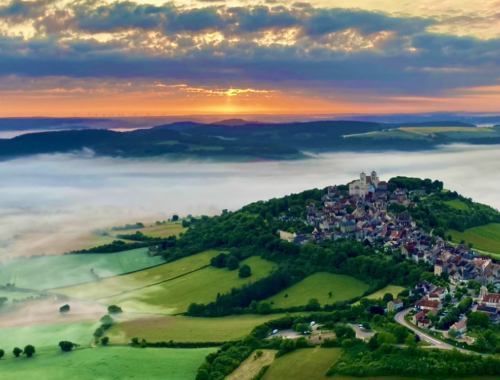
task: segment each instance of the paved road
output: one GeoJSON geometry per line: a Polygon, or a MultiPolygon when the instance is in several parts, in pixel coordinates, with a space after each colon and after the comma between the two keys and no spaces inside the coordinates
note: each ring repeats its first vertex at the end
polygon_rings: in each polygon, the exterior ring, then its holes
{"type": "MultiPolygon", "coordinates": [[[[434,338],[422,332],[406,321],[405,317],[412,308],[407,309],[402,311],[395,315],[395,320],[399,323],[413,331],[423,340],[431,344],[435,348],[451,350],[455,348],[464,353],[469,353],[478,354],[478,353],[467,350],[457,347],[451,345],[434,338]]],[[[482,356],[486,356],[484,353],[482,356]]]]}

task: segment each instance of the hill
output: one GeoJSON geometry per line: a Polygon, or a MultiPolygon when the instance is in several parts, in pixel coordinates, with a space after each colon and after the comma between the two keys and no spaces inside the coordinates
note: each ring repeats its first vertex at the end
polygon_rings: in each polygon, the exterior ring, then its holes
{"type": "Polygon", "coordinates": [[[223,120],[216,122],[210,124],[214,125],[231,126],[233,126],[231,127],[248,125],[264,124],[264,123],[257,121],[247,121],[243,119],[225,119],[227,120],[223,120]]]}

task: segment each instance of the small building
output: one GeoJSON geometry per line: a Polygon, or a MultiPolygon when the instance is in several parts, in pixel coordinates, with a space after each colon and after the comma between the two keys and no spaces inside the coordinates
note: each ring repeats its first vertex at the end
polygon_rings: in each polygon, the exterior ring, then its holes
{"type": "Polygon", "coordinates": [[[340,227],[341,232],[346,233],[351,233],[356,231],[356,224],[355,220],[348,220],[344,222],[343,222],[340,227]]]}
{"type": "Polygon", "coordinates": [[[437,310],[441,309],[441,303],[438,301],[433,301],[425,299],[420,302],[420,309],[425,310],[430,310],[437,309],[437,310]]]}
{"type": "Polygon", "coordinates": [[[404,306],[403,301],[399,299],[395,299],[393,300],[388,302],[387,307],[388,310],[391,311],[395,311],[403,308],[404,306]]]}
{"type": "Polygon", "coordinates": [[[462,334],[466,332],[467,331],[467,327],[466,322],[467,322],[467,318],[463,318],[463,319],[459,321],[452,325],[450,329],[454,329],[458,332],[462,334]]]}
{"type": "Polygon", "coordinates": [[[486,305],[486,306],[498,308],[500,307],[500,294],[496,294],[490,293],[492,294],[486,294],[482,300],[482,303],[486,305]]]}
{"type": "Polygon", "coordinates": [[[431,321],[427,319],[422,319],[417,322],[417,327],[428,329],[429,329],[431,321]]]}

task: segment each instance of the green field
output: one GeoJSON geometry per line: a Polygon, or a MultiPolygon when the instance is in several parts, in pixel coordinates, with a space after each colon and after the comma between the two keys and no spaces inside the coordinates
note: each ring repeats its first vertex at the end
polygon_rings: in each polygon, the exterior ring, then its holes
{"type": "Polygon", "coordinates": [[[207,303],[215,301],[218,293],[223,294],[228,292],[234,287],[238,288],[247,283],[255,281],[266,276],[271,272],[275,265],[258,257],[251,257],[243,262],[252,268],[252,276],[244,279],[238,278],[238,270],[230,271],[226,268],[220,269],[213,267],[208,267],[166,282],[108,299],[103,299],[102,302],[120,305],[126,311],[153,313],[176,314],[185,312],[191,303],[207,303]]]}
{"type": "MultiPolygon", "coordinates": [[[[152,316],[128,321],[117,324],[111,327],[106,334],[109,336],[112,343],[129,343],[132,338],[136,337],[152,342],[168,341],[172,340],[175,342],[212,342],[233,341],[242,339],[248,335],[254,327],[262,324],[270,320],[282,318],[288,314],[271,314],[269,315],[247,315],[231,316],[219,318],[201,318],[181,316],[152,316]]],[[[293,315],[304,315],[304,313],[290,314],[293,315]]]]}
{"type": "Polygon", "coordinates": [[[115,234],[132,234],[136,231],[141,231],[144,235],[152,237],[164,238],[175,235],[178,235],[183,232],[187,231],[187,228],[182,227],[182,223],[169,223],[164,225],[142,228],[144,229],[133,230],[129,232],[125,232],[121,231],[115,234]]]}
{"type": "Polygon", "coordinates": [[[17,287],[40,290],[70,286],[95,281],[90,271],[94,269],[95,273],[101,277],[109,277],[144,269],[163,263],[165,261],[159,256],[151,258],[148,254],[148,248],[142,248],[122,252],[105,254],[74,254],[58,256],[48,256],[25,258],[19,258],[0,264],[0,285],[13,282],[17,287]]]}
{"type": "Polygon", "coordinates": [[[187,349],[156,349],[152,348],[140,349],[125,347],[101,347],[92,349],[82,349],[67,353],[60,352],[60,351],[44,355],[36,355],[30,359],[23,357],[7,360],[2,360],[0,377],[4,380],[32,379],[41,380],[86,380],[93,379],[100,380],[125,379],[148,380],[192,380],[196,377],[197,369],[207,355],[217,349],[211,348],[187,349]]]}
{"type": "Polygon", "coordinates": [[[80,323],[62,323],[50,325],[43,325],[7,328],[0,329],[0,348],[4,349],[6,353],[6,358],[13,357],[12,352],[14,347],[24,348],[27,344],[32,344],[39,353],[50,351],[59,350],[58,343],[64,340],[79,344],[83,347],[89,347],[92,338],[92,334],[99,325],[98,323],[90,322],[82,322],[80,323]]]}
{"type": "Polygon", "coordinates": [[[130,274],[105,279],[101,281],[59,289],[53,292],[81,299],[87,299],[92,300],[119,295],[121,293],[153,284],[156,284],[191,272],[197,270],[210,264],[210,259],[220,253],[220,251],[207,251],[172,262],[130,274]]]}
{"type": "Polygon", "coordinates": [[[449,201],[443,202],[449,206],[458,210],[466,211],[470,211],[470,210],[469,206],[465,203],[459,200],[451,200],[453,201],[449,201]]]}
{"type": "Polygon", "coordinates": [[[463,240],[467,243],[472,243],[474,248],[484,251],[493,253],[500,254],[500,224],[491,224],[474,228],[461,232],[453,230],[447,231],[452,237],[453,243],[459,243],[463,240]]]}
{"type": "MultiPolygon", "coordinates": [[[[398,286],[389,285],[384,288],[380,290],[365,297],[363,298],[372,299],[382,299],[385,294],[388,293],[392,294],[395,299],[399,293],[405,289],[405,288],[398,286]]],[[[359,301],[354,304],[355,305],[359,304],[359,301]]]]}
{"type": "Polygon", "coordinates": [[[352,277],[344,275],[337,275],[324,272],[320,272],[312,275],[292,286],[280,292],[267,300],[274,302],[273,308],[285,308],[295,306],[301,306],[306,305],[311,298],[317,298],[322,305],[350,299],[357,296],[361,296],[369,287],[369,285],[352,277]],[[329,296],[328,292],[332,292],[332,297],[329,296]]]}
{"type": "Polygon", "coordinates": [[[17,292],[0,289],[0,299],[1,297],[5,297],[8,299],[5,305],[13,302],[13,300],[17,300],[18,301],[33,297],[34,298],[40,297],[39,296],[39,294],[35,293],[17,292]]]}
{"type": "Polygon", "coordinates": [[[426,136],[414,133],[412,133],[398,129],[391,129],[393,130],[371,132],[359,134],[349,135],[345,135],[344,138],[368,138],[378,140],[399,139],[423,140],[428,139],[426,136]]]}
{"type": "Polygon", "coordinates": [[[228,376],[227,376],[225,380],[252,380],[258,373],[264,365],[265,366],[271,364],[278,350],[259,350],[263,352],[260,357],[256,358],[254,356],[255,352],[250,355],[246,360],[241,363],[239,367],[228,376]]]}
{"type": "Polygon", "coordinates": [[[273,361],[262,380],[273,380],[277,379],[296,380],[327,380],[326,373],[330,368],[340,357],[342,350],[338,348],[319,348],[303,349],[297,350],[278,358],[273,361]]]}

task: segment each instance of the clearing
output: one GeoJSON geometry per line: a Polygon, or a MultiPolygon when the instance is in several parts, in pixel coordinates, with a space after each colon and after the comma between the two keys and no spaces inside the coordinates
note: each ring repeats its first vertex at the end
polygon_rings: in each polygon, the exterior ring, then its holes
{"type": "Polygon", "coordinates": [[[488,224],[488,225],[477,227],[461,232],[454,230],[447,231],[452,237],[453,243],[460,243],[461,239],[468,243],[472,243],[474,248],[493,253],[500,254],[500,224],[488,224]]]}
{"type": "Polygon", "coordinates": [[[273,308],[285,308],[295,306],[304,306],[312,298],[317,298],[321,305],[333,303],[339,301],[348,300],[357,296],[361,296],[369,287],[369,285],[350,276],[333,274],[325,272],[320,272],[312,275],[271,297],[267,300],[274,302],[273,308]],[[328,292],[332,292],[332,297],[329,296],[328,292]]]}
{"type": "MultiPolygon", "coordinates": [[[[288,314],[271,314],[269,315],[248,315],[232,316],[217,318],[201,318],[181,316],[151,316],[119,323],[111,327],[106,334],[110,339],[110,343],[130,343],[132,338],[136,337],[152,342],[170,341],[179,342],[214,342],[233,341],[242,339],[248,335],[255,327],[268,321],[281,318],[288,314]]],[[[290,315],[304,315],[304,313],[295,313],[290,315]]]]}
{"type": "Polygon", "coordinates": [[[261,380],[273,380],[277,379],[296,380],[301,380],[305,379],[312,380],[327,380],[326,373],[330,368],[340,357],[342,350],[339,348],[321,348],[318,347],[314,348],[300,349],[287,354],[274,360],[261,380]]]}
{"type": "Polygon", "coordinates": [[[141,248],[122,252],[103,254],[73,254],[57,256],[48,256],[24,258],[17,258],[0,264],[0,286],[9,283],[14,284],[18,287],[23,288],[40,290],[71,286],[84,283],[93,282],[97,279],[91,273],[92,268],[95,273],[102,278],[133,272],[155,266],[165,262],[161,256],[152,257],[148,256],[148,248],[141,248]]]}
{"type": "Polygon", "coordinates": [[[255,351],[243,362],[241,363],[239,367],[228,376],[227,375],[226,380],[252,380],[258,373],[262,367],[271,364],[274,359],[274,357],[278,351],[276,350],[262,350],[262,354],[259,358],[254,358],[255,351]]]}
{"type": "Polygon", "coordinates": [[[43,355],[38,355],[38,351],[31,360],[24,357],[2,360],[2,380],[34,379],[41,380],[81,380],[96,379],[107,380],[111,379],[186,380],[191,380],[195,378],[199,366],[209,353],[216,351],[215,348],[181,349],[159,349],[151,348],[139,349],[127,347],[101,347],[92,349],[81,349],[66,353],[60,351],[43,355]]]}
{"type": "Polygon", "coordinates": [[[169,280],[189,273],[209,265],[211,258],[218,255],[221,251],[206,251],[201,253],[186,257],[172,262],[125,275],[104,279],[100,281],[66,288],[57,289],[54,293],[60,294],[81,299],[92,300],[114,296],[136,289],[169,280]]]}
{"type": "Polygon", "coordinates": [[[259,257],[251,257],[240,264],[248,264],[252,271],[252,276],[244,279],[238,277],[238,270],[230,271],[226,268],[220,269],[210,266],[163,283],[145,288],[108,299],[102,299],[101,302],[118,305],[122,307],[124,311],[131,312],[173,314],[185,313],[190,303],[208,303],[215,301],[218,293],[223,294],[241,286],[267,276],[276,265],[259,257]]]}
{"type": "Polygon", "coordinates": [[[465,203],[459,200],[451,200],[453,201],[449,201],[443,202],[447,205],[458,210],[467,211],[467,212],[471,210],[470,209],[469,206],[465,203]]]}

